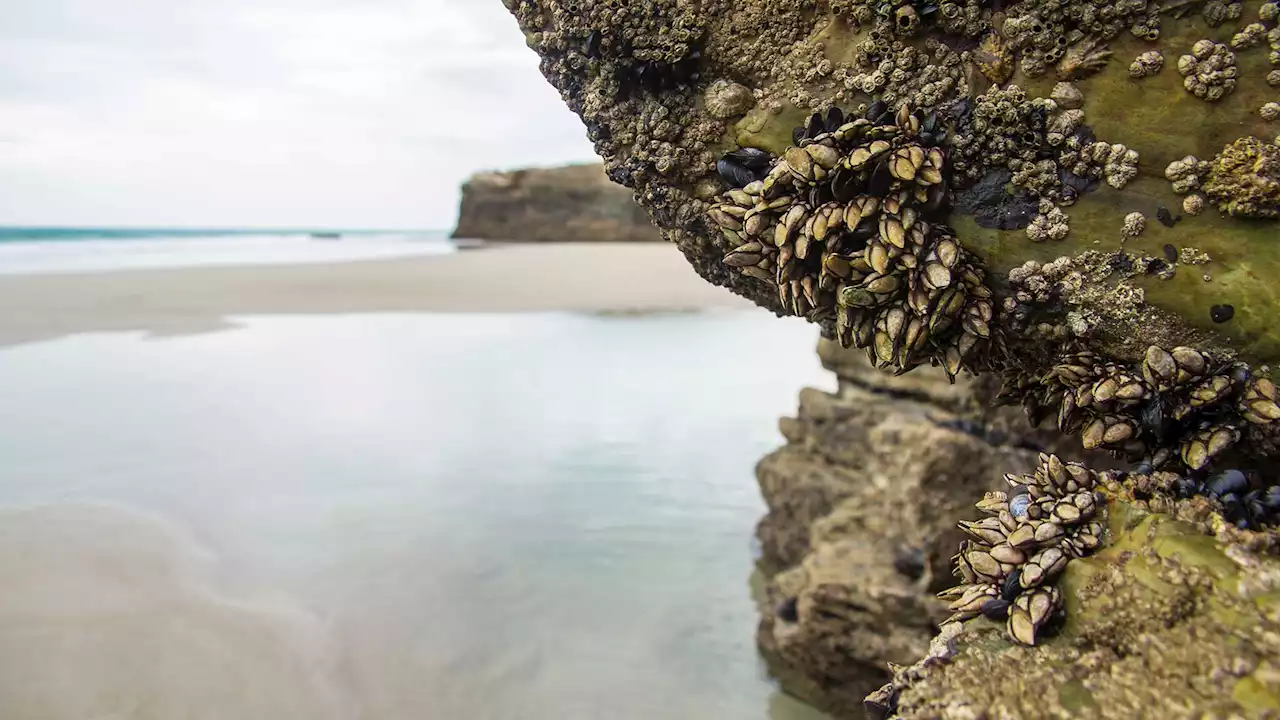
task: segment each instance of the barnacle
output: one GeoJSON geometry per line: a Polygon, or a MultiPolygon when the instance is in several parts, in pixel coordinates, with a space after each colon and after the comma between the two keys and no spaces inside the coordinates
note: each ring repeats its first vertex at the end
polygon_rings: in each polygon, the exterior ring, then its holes
{"type": "Polygon", "coordinates": [[[843,345],[865,348],[874,363],[904,371],[925,362],[942,365],[954,378],[966,357],[989,338],[993,309],[981,269],[960,244],[952,230],[934,219],[949,209],[944,132],[934,117],[911,112],[905,105],[893,114],[883,102],[876,102],[861,117],[847,118],[837,109],[817,115],[793,132],[793,143],[762,179],[721,195],[708,214],[732,245],[723,262],[746,275],[775,285],[782,303],[794,314],[819,319],[834,317],[837,337],[843,345]]]}
{"type": "Polygon", "coordinates": [[[1098,475],[1081,464],[1063,462],[1056,455],[1040,454],[1040,466],[1030,475],[1005,475],[1010,492],[990,492],[975,506],[989,517],[975,522],[962,522],[959,527],[968,535],[955,559],[955,573],[962,583],[941,593],[953,614],[945,622],[965,621],[983,614],[994,619],[1004,619],[1009,637],[1019,644],[1033,645],[1062,608],[1062,598],[1054,583],[1072,558],[1085,557],[1100,548],[1105,538],[1103,518],[1099,516],[1101,504],[1095,493],[1098,475]]]}
{"type": "Polygon", "coordinates": [[[1268,377],[1254,375],[1249,366],[1188,347],[1167,349],[1151,345],[1139,367],[1109,362],[1089,351],[1068,354],[1058,359],[1046,372],[1031,377],[1014,371],[1008,375],[1000,399],[1005,402],[1020,401],[1034,425],[1046,417],[1054,417],[1061,432],[1080,435],[1084,448],[1105,450],[1132,460],[1143,460],[1159,467],[1178,461],[1191,470],[1202,470],[1241,440],[1245,432],[1271,432],[1280,418],[1276,387],[1268,377]]]}
{"type": "Polygon", "coordinates": [[[1208,198],[1217,204],[1220,210],[1229,215],[1256,218],[1280,218],[1280,146],[1265,142],[1255,137],[1244,137],[1230,143],[1213,160],[1203,189],[1208,198]]]}
{"type": "Polygon", "coordinates": [[[1131,212],[1124,218],[1121,236],[1126,239],[1137,237],[1145,230],[1146,224],[1146,218],[1141,212],[1131,212]]]}

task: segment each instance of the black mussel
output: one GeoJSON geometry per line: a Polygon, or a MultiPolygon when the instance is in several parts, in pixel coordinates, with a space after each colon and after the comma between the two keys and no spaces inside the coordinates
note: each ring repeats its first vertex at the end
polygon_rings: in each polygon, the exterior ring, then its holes
{"type": "Polygon", "coordinates": [[[809,119],[806,128],[806,137],[811,138],[816,137],[825,131],[823,118],[820,113],[814,112],[809,119]]]}
{"type": "Polygon", "coordinates": [[[880,161],[871,174],[868,185],[869,193],[877,197],[882,197],[886,195],[891,186],[893,179],[887,161],[880,161]]]}
{"type": "Polygon", "coordinates": [[[1140,411],[1139,418],[1144,432],[1158,443],[1163,443],[1168,437],[1173,425],[1173,420],[1169,415],[1166,407],[1168,400],[1162,395],[1157,392],[1140,411]]]}
{"type": "Polygon", "coordinates": [[[1244,473],[1238,470],[1231,469],[1216,474],[1207,479],[1207,485],[1209,492],[1218,496],[1223,497],[1229,494],[1240,494],[1248,489],[1248,480],[1244,473]]]}
{"type": "Polygon", "coordinates": [[[846,203],[858,195],[862,188],[862,183],[856,172],[850,171],[840,168],[832,174],[830,185],[833,197],[837,202],[846,203]]]}
{"type": "Polygon", "coordinates": [[[1210,316],[1214,323],[1224,323],[1230,321],[1234,316],[1234,307],[1229,304],[1222,304],[1218,305],[1213,305],[1210,309],[1210,316]]]}
{"type": "Polygon", "coordinates": [[[600,47],[601,35],[598,30],[592,30],[587,36],[585,44],[585,51],[588,57],[598,57],[600,47]]]}
{"type": "Polygon", "coordinates": [[[1232,367],[1230,371],[1230,376],[1234,383],[1239,385],[1243,385],[1247,383],[1251,380],[1252,376],[1249,366],[1245,364],[1241,363],[1232,367]]]}
{"type": "Polygon", "coordinates": [[[1008,609],[1010,606],[1010,601],[1003,598],[990,598],[982,604],[980,609],[983,615],[989,619],[994,620],[1003,620],[1007,618],[1008,609]]]}
{"type": "Polygon", "coordinates": [[[1167,227],[1173,227],[1177,221],[1172,215],[1169,209],[1164,206],[1160,206],[1157,208],[1156,217],[1160,223],[1167,227]]]}
{"type": "Polygon", "coordinates": [[[937,129],[938,123],[938,117],[936,112],[931,112],[922,119],[921,128],[924,132],[932,133],[937,129]]]}
{"type": "Polygon", "coordinates": [[[825,127],[827,132],[833,132],[839,128],[844,124],[844,115],[840,108],[832,106],[827,113],[825,121],[825,127]]]}
{"type": "Polygon", "coordinates": [[[1280,485],[1274,485],[1267,488],[1263,494],[1261,500],[1264,505],[1271,513],[1280,512],[1280,485]]]}
{"type": "Polygon", "coordinates": [[[1020,578],[1021,572],[1021,568],[1016,568],[1006,576],[1001,588],[1001,597],[1008,602],[1012,602],[1021,592],[1020,578]]]}
{"type": "Polygon", "coordinates": [[[726,153],[726,157],[748,169],[757,172],[767,172],[773,160],[773,156],[767,152],[758,148],[746,147],[726,153]]]}
{"type": "Polygon", "coordinates": [[[744,187],[757,179],[754,173],[738,163],[728,159],[723,158],[717,162],[717,171],[723,181],[733,188],[740,188],[744,187]]]}
{"type": "Polygon", "coordinates": [[[1201,494],[1204,488],[1202,484],[1192,479],[1183,477],[1179,477],[1174,483],[1174,488],[1178,496],[1182,498],[1189,498],[1201,494]]]}
{"type": "Polygon", "coordinates": [[[928,215],[942,214],[950,211],[949,194],[944,184],[938,184],[931,187],[927,192],[927,196],[923,211],[928,215]]]}
{"type": "Polygon", "coordinates": [[[792,136],[792,144],[798,147],[805,138],[805,127],[797,127],[793,129],[792,136]]]}
{"type": "Polygon", "coordinates": [[[881,121],[882,116],[886,115],[888,111],[888,104],[881,100],[875,100],[868,108],[865,115],[866,118],[877,124],[882,124],[881,121]]]}

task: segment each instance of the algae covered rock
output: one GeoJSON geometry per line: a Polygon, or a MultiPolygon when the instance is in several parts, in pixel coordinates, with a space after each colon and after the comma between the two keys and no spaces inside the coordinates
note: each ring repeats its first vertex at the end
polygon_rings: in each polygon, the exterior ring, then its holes
{"type": "MultiPolygon", "coordinates": [[[[507,0],[546,76],[582,120],[613,181],[625,185],[702,276],[780,314],[803,315],[846,346],[862,347],[877,366],[900,373],[924,362],[952,373],[1001,371],[1016,383],[1042,376],[1084,349],[1115,366],[1140,364],[1147,346],[1189,347],[1257,367],[1280,357],[1269,278],[1280,270],[1275,220],[1251,218],[1269,212],[1270,147],[1266,125],[1257,109],[1270,92],[1267,69],[1280,44],[1275,17],[1262,6],[1129,1],[1104,8],[1087,0],[1001,4],[837,0],[728,2],[660,0],[507,0]],[[1064,256],[1088,281],[1082,286],[1015,287],[1010,276],[1030,262],[1046,265],[1064,256]],[[1186,157],[1207,159],[1171,185],[1161,177],[1168,165],[1186,157]],[[1210,210],[1193,216],[1179,207],[1200,208],[1177,192],[1205,191],[1210,210]],[[1131,57],[1143,69],[1138,78],[1113,56],[1131,57]],[[1178,72],[1159,70],[1176,55],[1178,72]]],[[[1111,447],[1131,462],[1167,460],[1152,450],[1167,443],[1139,425],[1132,431],[1133,447],[1111,447]]],[[[1247,459],[1266,455],[1266,444],[1243,432],[1234,447],[1247,459]]],[[[1168,461],[1179,462],[1178,441],[1168,461]]]]}
{"type": "MultiPolygon", "coordinates": [[[[922,661],[897,671],[894,681],[868,699],[870,712],[882,714],[892,707],[901,718],[958,718],[991,717],[1046,718],[1086,716],[1104,718],[1165,717],[1275,717],[1280,710],[1280,592],[1280,560],[1266,554],[1271,542],[1246,533],[1214,539],[1193,524],[1112,494],[1107,507],[1110,536],[1108,546],[1091,557],[1071,562],[1061,581],[1069,612],[1058,634],[1033,648],[1012,645],[1003,638],[1003,627],[984,619],[946,625],[922,661]]],[[[1173,511],[1191,518],[1197,511],[1184,505],[1173,511]]]]}

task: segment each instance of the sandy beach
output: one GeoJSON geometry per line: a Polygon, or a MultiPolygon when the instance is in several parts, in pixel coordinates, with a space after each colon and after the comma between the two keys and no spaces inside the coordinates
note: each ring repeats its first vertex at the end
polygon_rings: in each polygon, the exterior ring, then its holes
{"type": "Polygon", "coordinates": [[[750,309],[752,304],[699,278],[674,246],[664,244],[604,243],[596,244],[501,245],[472,249],[449,255],[307,265],[181,268],[78,273],[0,276],[0,344],[8,345],[95,331],[142,331],[161,336],[224,329],[230,316],[262,314],[315,314],[387,312],[498,312],[559,311],[649,312],[721,308],[750,309]]]}

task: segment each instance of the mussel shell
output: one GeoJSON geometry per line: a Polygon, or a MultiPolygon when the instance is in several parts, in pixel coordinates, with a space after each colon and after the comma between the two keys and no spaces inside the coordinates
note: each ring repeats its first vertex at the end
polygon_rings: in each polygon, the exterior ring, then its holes
{"type": "Polygon", "coordinates": [[[881,100],[875,100],[868,108],[865,117],[869,120],[876,124],[881,124],[881,120],[882,116],[886,115],[888,111],[888,104],[881,100]]]}
{"type": "Polygon", "coordinates": [[[809,118],[806,129],[806,136],[810,138],[815,137],[825,131],[825,126],[823,117],[819,113],[815,112],[809,118]]]}
{"type": "Polygon", "coordinates": [[[832,106],[827,113],[825,120],[825,126],[826,132],[833,132],[842,126],[845,120],[844,114],[840,108],[832,106]]]}
{"type": "Polygon", "coordinates": [[[722,180],[732,188],[741,188],[758,179],[750,170],[738,163],[723,157],[717,164],[717,171],[722,180]]]}
{"type": "Polygon", "coordinates": [[[773,159],[772,155],[766,151],[751,147],[746,147],[726,153],[725,157],[737,163],[750,170],[760,173],[767,172],[773,159]]]}

